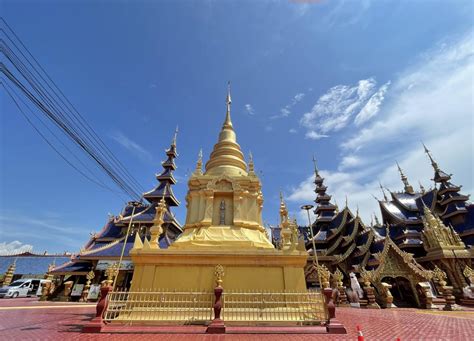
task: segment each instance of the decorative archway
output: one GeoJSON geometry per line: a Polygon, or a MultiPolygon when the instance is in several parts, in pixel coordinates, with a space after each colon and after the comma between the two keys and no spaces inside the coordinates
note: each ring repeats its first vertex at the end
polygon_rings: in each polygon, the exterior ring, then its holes
{"type": "Polygon", "coordinates": [[[417,292],[413,290],[410,280],[402,276],[392,277],[387,276],[383,278],[380,281],[389,284],[393,287],[390,290],[393,297],[393,302],[396,307],[418,307],[417,292]]]}

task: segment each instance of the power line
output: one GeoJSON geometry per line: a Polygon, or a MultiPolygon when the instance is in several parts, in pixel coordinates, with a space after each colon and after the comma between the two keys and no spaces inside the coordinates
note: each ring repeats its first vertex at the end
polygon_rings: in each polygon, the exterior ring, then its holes
{"type": "Polygon", "coordinates": [[[41,131],[33,122],[23,110],[18,102],[20,102],[38,119],[49,132],[52,135],[61,143],[64,148],[74,156],[79,163],[90,172],[92,176],[94,176],[91,170],[74,154],[72,152],[57,136],[34,112],[27,104],[22,98],[17,95],[15,98],[13,89],[5,82],[0,77],[0,84],[5,90],[17,108],[25,119],[40,136],[66,163],[83,176],[88,180],[99,186],[112,192],[116,194],[121,195],[120,193],[113,190],[101,181],[97,179],[93,179],[83,172],[70,161],[69,161],[65,155],[61,153],[47,137],[41,131]]]}
{"type": "MultiPolygon", "coordinates": [[[[2,21],[25,50],[26,52],[33,60],[38,67],[43,73],[45,78],[29,60],[10,36],[2,28],[0,31],[4,33],[7,38],[20,53],[27,62],[36,73],[57,98],[64,106],[59,105],[61,109],[66,115],[70,119],[74,118],[79,125],[79,130],[83,133],[85,138],[88,139],[93,139],[88,141],[98,145],[104,150],[98,149],[98,152],[105,158],[115,164],[115,165],[122,174],[126,178],[143,192],[143,188],[124,166],[120,161],[110,150],[100,137],[97,135],[93,129],[67,98],[61,90],[57,86],[51,78],[14,32],[2,18],[2,21]]],[[[57,104],[59,103],[51,95],[51,99],[57,104]]],[[[37,81],[36,82],[38,86],[42,87],[41,83],[37,81]]],[[[16,59],[20,62],[20,57],[16,59]]],[[[23,68],[27,70],[27,69],[23,64],[23,68]]],[[[18,67],[15,63],[14,67],[18,67]]]]}
{"type": "MultiPolygon", "coordinates": [[[[37,66],[36,67],[2,27],[0,30],[15,49],[19,51],[19,55],[8,46],[6,40],[0,39],[0,50],[28,84],[30,89],[11,72],[5,64],[0,63],[0,70],[12,84],[42,112],[46,118],[93,160],[106,175],[125,193],[135,198],[140,198],[144,189],[110,150],[89,124],[67,98],[46,72],[3,18],[0,19],[12,34],[37,66]],[[28,65],[23,62],[21,56],[26,61],[28,65]],[[39,72],[37,67],[42,71],[44,76],[39,72]]],[[[14,91],[5,87],[6,83],[2,81],[2,85],[21,113],[51,148],[57,153],[71,166],[83,176],[102,187],[109,189],[93,173],[52,131],[16,93],[17,96],[30,111],[85,169],[96,179],[92,178],[79,169],[61,153],[34,124],[22,110],[20,105],[13,95],[14,91]]]]}

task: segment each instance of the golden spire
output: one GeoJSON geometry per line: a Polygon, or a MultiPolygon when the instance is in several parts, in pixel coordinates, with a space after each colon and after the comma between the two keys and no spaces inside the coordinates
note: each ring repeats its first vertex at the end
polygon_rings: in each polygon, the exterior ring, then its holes
{"type": "Polygon", "coordinates": [[[431,162],[431,164],[433,168],[436,172],[440,170],[439,169],[438,165],[433,158],[430,152],[426,146],[422,142],[424,149],[425,153],[427,154],[431,162]]]}
{"type": "Polygon", "coordinates": [[[231,120],[230,113],[231,100],[230,89],[230,82],[226,99],[226,117],[220,133],[218,141],[214,148],[206,165],[206,174],[213,175],[219,175],[225,173],[232,176],[247,175],[247,166],[240,148],[239,144],[237,143],[236,136],[231,120]]]}
{"type": "Polygon", "coordinates": [[[414,192],[413,188],[409,183],[407,178],[404,174],[398,162],[396,162],[401,178],[402,181],[404,185],[405,192],[409,194],[413,194],[414,192]]]}

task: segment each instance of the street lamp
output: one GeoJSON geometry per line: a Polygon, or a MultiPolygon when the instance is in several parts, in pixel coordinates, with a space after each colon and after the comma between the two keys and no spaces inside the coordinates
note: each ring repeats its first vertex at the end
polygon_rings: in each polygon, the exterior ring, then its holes
{"type": "Polygon", "coordinates": [[[316,266],[320,288],[322,288],[322,284],[320,276],[319,265],[316,248],[314,235],[310,216],[310,210],[314,208],[314,206],[312,205],[304,205],[300,207],[302,210],[306,210],[307,212],[309,227],[310,230],[312,243],[314,260],[313,261],[316,265],[316,266]]]}
{"type": "Polygon", "coordinates": [[[116,275],[113,282],[112,291],[116,290],[115,289],[116,284],[117,280],[124,254],[126,245],[127,245],[127,241],[129,236],[136,207],[142,206],[142,202],[132,201],[128,203],[128,204],[132,206],[132,212],[130,217],[130,221],[128,226],[121,253],[119,261],[116,275]]]}

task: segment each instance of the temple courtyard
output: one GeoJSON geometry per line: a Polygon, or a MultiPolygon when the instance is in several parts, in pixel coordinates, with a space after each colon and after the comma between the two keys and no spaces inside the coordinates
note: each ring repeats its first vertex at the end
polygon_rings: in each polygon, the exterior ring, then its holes
{"type": "MultiPolygon", "coordinates": [[[[426,340],[471,340],[474,332],[474,310],[450,312],[402,308],[380,310],[345,308],[338,308],[336,312],[338,319],[347,327],[348,335],[312,335],[296,334],[286,335],[264,334],[246,334],[206,335],[204,327],[195,326],[179,327],[163,329],[163,333],[155,334],[87,334],[81,333],[82,325],[91,319],[95,312],[95,304],[54,302],[40,302],[34,298],[0,300],[0,332],[3,340],[92,340],[109,339],[120,340],[143,339],[184,340],[285,340],[289,339],[300,340],[357,340],[357,324],[361,327],[364,336],[366,340],[426,340]]],[[[245,328],[241,330],[233,332],[245,332],[245,328]]]]}

